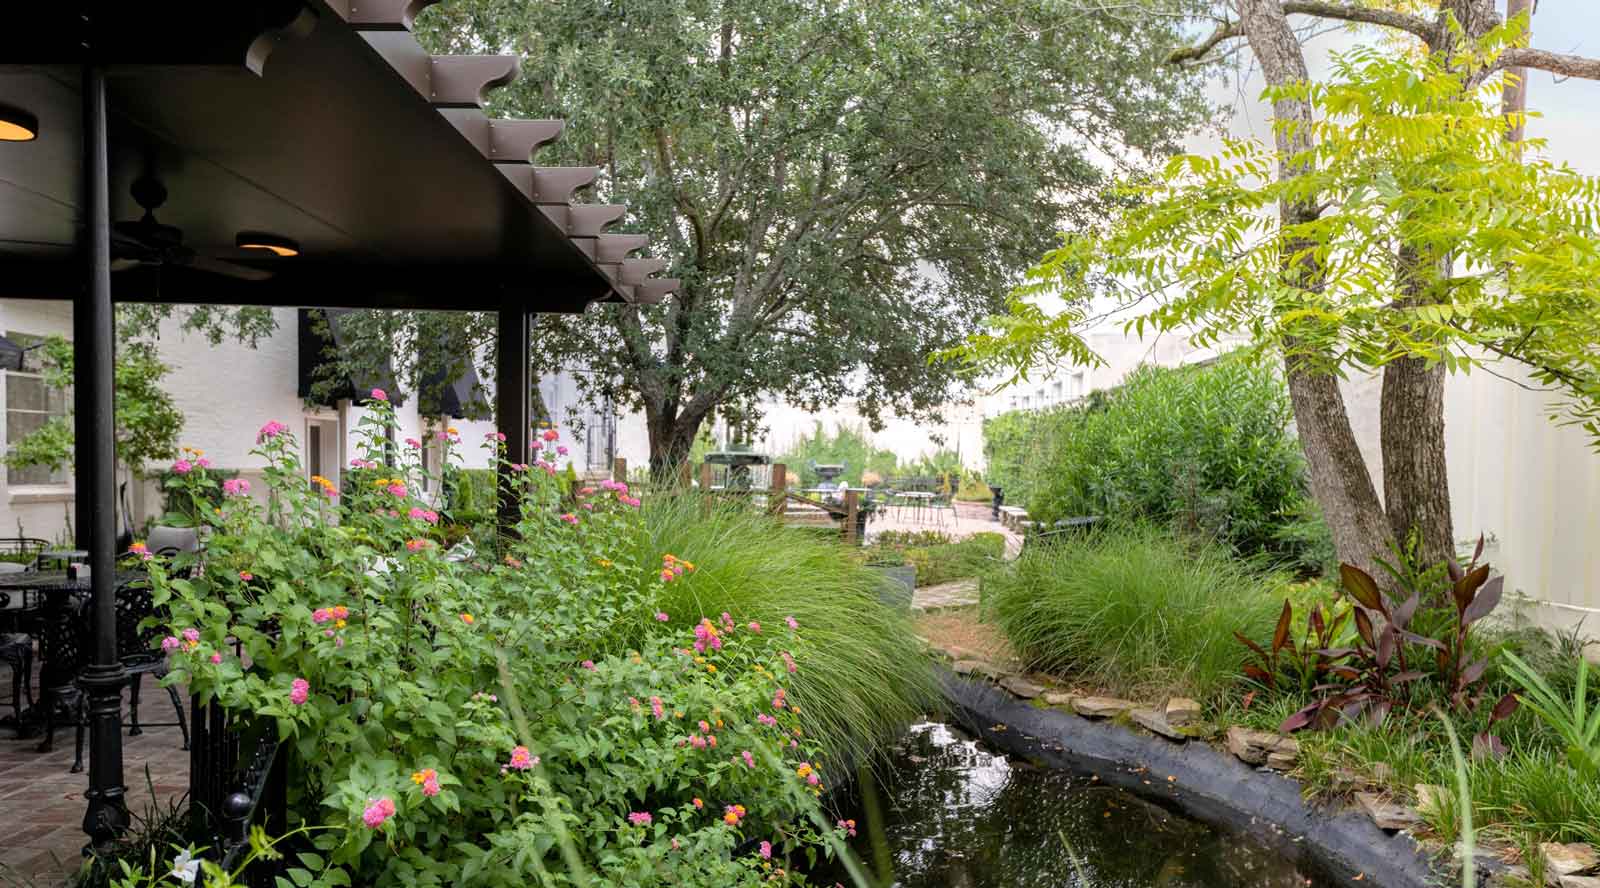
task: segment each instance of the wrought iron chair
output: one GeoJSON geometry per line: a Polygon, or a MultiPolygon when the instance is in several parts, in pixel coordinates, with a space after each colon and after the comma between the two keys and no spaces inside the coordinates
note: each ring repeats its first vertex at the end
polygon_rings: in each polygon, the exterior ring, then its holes
{"type": "Polygon", "coordinates": [[[32,678],[34,638],[24,631],[19,609],[13,610],[9,593],[0,591],[0,614],[5,615],[5,621],[0,623],[0,661],[8,664],[12,670],[12,703],[16,718],[20,724],[24,701],[29,709],[33,706],[32,678]]]}
{"type": "Polygon", "coordinates": [[[45,539],[22,537],[0,537],[0,563],[17,563],[29,568],[34,564],[39,554],[52,545],[45,539]]]}
{"type": "MultiPolygon", "coordinates": [[[[42,620],[39,625],[41,648],[49,673],[76,676],[87,666],[90,647],[90,600],[84,599],[72,606],[70,618],[58,620],[42,620]]],[[[76,730],[74,762],[70,770],[75,774],[83,771],[83,747],[88,718],[86,695],[74,684],[58,684],[46,676],[40,702],[45,706],[45,735],[38,747],[39,753],[53,750],[54,734],[63,713],[68,713],[76,730]]]]}
{"type": "MultiPolygon", "coordinates": [[[[162,634],[160,625],[140,626],[148,619],[159,616],[150,588],[137,581],[118,586],[116,596],[116,626],[119,659],[128,676],[130,737],[144,733],[138,717],[143,676],[150,673],[161,679],[168,674],[167,656],[159,649],[158,641],[162,634]]],[[[178,726],[183,735],[183,749],[188,750],[190,744],[188,728],[182,700],[175,685],[167,689],[175,710],[178,722],[152,726],[178,726]]]]}

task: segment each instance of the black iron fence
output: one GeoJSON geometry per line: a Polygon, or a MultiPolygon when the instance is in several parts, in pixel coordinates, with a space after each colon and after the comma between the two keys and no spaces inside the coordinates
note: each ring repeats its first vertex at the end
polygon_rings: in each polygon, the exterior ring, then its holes
{"type": "MultiPolygon", "coordinates": [[[[205,704],[196,696],[191,703],[193,732],[191,744],[190,800],[191,829],[210,847],[215,858],[229,872],[248,855],[250,827],[260,824],[271,838],[281,835],[285,830],[287,751],[279,744],[275,720],[245,717],[228,711],[214,701],[205,704]]],[[[253,887],[269,888],[275,883],[278,866],[259,861],[244,875],[243,884],[253,887]]]]}

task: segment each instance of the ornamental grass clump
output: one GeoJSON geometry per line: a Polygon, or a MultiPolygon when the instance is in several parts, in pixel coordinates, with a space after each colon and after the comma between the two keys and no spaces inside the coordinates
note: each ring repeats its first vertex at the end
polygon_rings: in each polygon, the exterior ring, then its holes
{"type": "MultiPolygon", "coordinates": [[[[740,624],[755,622],[781,661],[781,676],[799,709],[800,724],[836,759],[862,760],[878,744],[895,737],[938,699],[933,677],[906,614],[884,606],[879,599],[884,577],[859,562],[846,547],[735,504],[718,505],[706,513],[699,497],[655,497],[643,507],[644,534],[634,537],[632,558],[642,560],[667,551],[692,563],[693,573],[669,583],[644,583],[640,591],[654,602],[646,611],[739,615],[740,624]],[[787,656],[781,640],[791,618],[819,655],[803,660],[787,656]]],[[[625,649],[657,630],[649,612],[621,627],[607,641],[612,649],[625,649]]]]}
{"type": "MultiPolygon", "coordinates": [[[[156,601],[169,612],[170,678],[243,719],[264,719],[282,740],[290,777],[285,877],[296,886],[344,884],[710,886],[800,883],[790,862],[832,852],[841,835],[815,813],[816,800],[840,775],[822,742],[834,722],[810,720],[802,705],[826,710],[840,684],[815,683],[828,666],[872,645],[843,650],[812,610],[780,611],[776,599],[728,597],[708,608],[668,593],[727,569],[693,547],[655,548],[636,499],[623,483],[571,491],[551,470],[560,433],[545,432],[541,460],[509,466],[519,511],[515,537],[471,551],[447,548],[434,503],[425,502],[420,448],[387,444],[394,413],[380,391],[373,392],[349,484],[307,483],[291,433],[271,422],[257,436],[271,494],[265,504],[228,490],[220,505],[192,512],[209,525],[203,554],[147,562],[156,601]]],[[[173,495],[209,503],[219,482],[202,468],[168,480],[173,495]]],[[[863,607],[851,633],[867,634],[889,626],[863,607]]],[[[725,582],[759,583],[761,570],[727,573],[725,582]]],[[[483,444],[503,464],[503,442],[492,435],[483,444]]],[[[887,706],[894,689],[886,687],[870,702],[887,706]]]]}
{"type": "Polygon", "coordinates": [[[1240,651],[1234,632],[1261,639],[1271,633],[1282,601],[1273,594],[1286,583],[1285,577],[1257,572],[1221,547],[1184,540],[1163,529],[1137,526],[1110,529],[1078,538],[1029,546],[1010,568],[989,575],[982,586],[986,618],[993,619],[1028,665],[1110,690],[1152,700],[1179,694],[1217,702],[1239,679],[1240,651]]]}

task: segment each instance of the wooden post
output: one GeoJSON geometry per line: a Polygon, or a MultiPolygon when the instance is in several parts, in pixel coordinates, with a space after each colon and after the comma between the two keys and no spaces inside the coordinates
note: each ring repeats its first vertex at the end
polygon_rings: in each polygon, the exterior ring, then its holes
{"type": "Polygon", "coordinates": [[[786,496],[787,492],[786,479],[786,464],[778,463],[771,466],[771,476],[768,508],[772,515],[782,516],[786,508],[786,496]]]}
{"type": "Polygon", "coordinates": [[[614,461],[612,481],[626,483],[628,471],[627,460],[623,457],[616,457],[614,461]]]}
{"type": "Polygon", "coordinates": [[[844,534],[846,545],[856,545],[857,539],[858,491],[848,489],[845,493],[845,506],[846,512],[844,534]]]}
{"type": "Polygon", "coordinates": [[[702,518],[709,518],[712,507],[713,466],[709,463],[702,463],[700,467],[700,492],[702,504],[701,508],[702,518]]]}

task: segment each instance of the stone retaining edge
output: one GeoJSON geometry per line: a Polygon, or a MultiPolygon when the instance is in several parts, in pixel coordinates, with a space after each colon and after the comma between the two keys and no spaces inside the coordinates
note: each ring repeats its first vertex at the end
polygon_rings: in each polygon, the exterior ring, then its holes
{"type": "Polygon", "coordinates": [[[1258,770],[1201,742],[1179,743],[1134,732],[1113,722],[1100,722],[1023,702],[987,682],[963,679],[941,666],[936,669],[954,720],[1001,751],[1075,773],[1098,775],[1099,781],[1143,796],[1166,800],[1201,821],[1257,838],[1301,867],[1348,884],[1354,879],[1373,888],[1435,888],[1446,880],[1419,845],[1405,834],[1387,835],[1360,812],[1323,810],[1305,802],[1298,782],[1270,771],[1258,770]]]}

